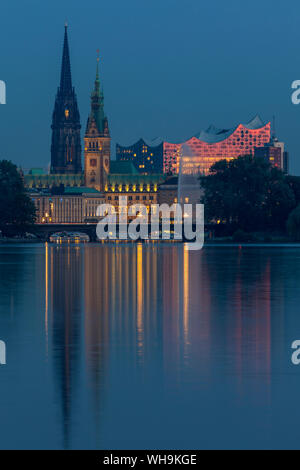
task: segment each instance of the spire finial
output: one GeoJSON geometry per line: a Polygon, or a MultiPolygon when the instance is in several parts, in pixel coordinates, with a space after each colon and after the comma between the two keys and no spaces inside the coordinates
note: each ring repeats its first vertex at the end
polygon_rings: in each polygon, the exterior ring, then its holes
{"type": "Polygon", "coordinates": [[[96,71],[96,82],[99,82],[99,66],[100,56],[100,52],[98,48],[96,51],[97,55],[97,59],[95,60],[97,60],[96,71]]]}
{"type": "Polygon", "coordinates": [[[61,77],[60,86],[61,92],[66,93],[71,93],[72,91],[71,69],[70,64],[69,48],[68,41],[67,27],[67,23],[65,23],[65,31],[64,36],[63,53],[62,60],[61,73],[61,77]]]}
{"type": "Polygon", "coordinates": [[[94,84],[94,88],[91,94],[91,117],[95,120],[98,130],[101,135],[104,131],[104,124],[105,118],[103,106],[104,97],[103,96],[103,92],[101,91],[99,75],[99,63],[100,59],[99,48],[95,51],[97,52],[96,73],[96,78],[94,84]]]}

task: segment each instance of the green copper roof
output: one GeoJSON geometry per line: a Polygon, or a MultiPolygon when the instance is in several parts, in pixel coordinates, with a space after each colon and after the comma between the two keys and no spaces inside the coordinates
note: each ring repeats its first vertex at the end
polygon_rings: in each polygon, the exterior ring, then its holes
{"type": "Polygon", "coordinates": [[[32,175],[36,176],[37,175],[44,175],[45,171],[43,168],[32,168],[29,170],[29,174],[32,175]]]}
{"type": "MultiPolygon", "coordinates": [[[[50,188],[53,186],[57,186],[64,185],[65,189],[65,194],[75,194],[90,193],[101,194],[93,188],[88,188],[84,186],[84,174],[79,174],[71,175],[65,174],[61,175],[57,174],[36,175],[32,174],[24,175],[25,184],[27,188],[50,188]]],[[[166,178],[163,174],[155,174],[143,175],[139,173],[131,162],[123,162],[111,161],[111,171],[108,177],[109,184],[117,185],[122,184],[160,184],[164,182],[166,178]]]]}
{"type": "Polygon", "coordinates": [[[165,181],[165,176],[162,174],[140,175],[139,173],[135,174],[120,174],[114,173],[116,174],[110,174],[108,177],[109,183],[114,185],[119,184],[159,184],[165,181]]]}
{"type": "Polygon", "coordinates": [[[65,194],[69,195],[76,194],[93,194],[97,195],[97,196],[101,194],[99,191],[93,188],[81,186],[82,187],[65,187],[64,195],[65,194]]]}
{"type": "Polygon", "coordinates": [[[45,188],[54,186],[58,186],[62,184],[66,187],[70,186],[74,186],[79,187],[84,185],[84,174],[62,174],[64,175],[56,174],[36,174],[32,173],[24,176],[24,180],[25,184],[28,188],[36,187],[45,188]]]}
{"type": "Polygon", "coordinates": [[[136,174],[138,175],[139,173],[133,163],[128,161],[121,161],[111,160],[110,163],[110,174],[127,174],[125,175],[132,174],[136,174]]]}

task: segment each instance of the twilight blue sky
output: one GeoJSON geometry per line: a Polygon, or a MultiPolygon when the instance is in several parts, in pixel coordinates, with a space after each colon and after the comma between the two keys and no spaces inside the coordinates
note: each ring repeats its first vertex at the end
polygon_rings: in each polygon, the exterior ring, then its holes
{"type": "Polygon", "coordinates": [[[89,110],[89,98],[94,79],[96,48],[101,50],[101,81],[104,86],[105,106],[114,143],[131,144],[141,136],[150,139],[160,136],[172,141],[184,140],[212,123],[219,127],[231,127],[241,122],[246,122],[258,112],[264,120],[271,120],[275,113],[278,137],[287,143],[290,154],[290,168],[292,173],[300,175],[300,107],[291,103],[291,82],[300,78],[300,31],[299,27],[300,7],[299,1],[279,2],[268,0],[252,0],[248,2],[233,0],[184,0],[108,0],[51,0],[12,0],[0,3],[0,79],[7,82],[7,105],[0,105],[0,158],[10,159],[26,168],[34,166],[46,167],[50,161],[50,127],[56,89],[59,83],[64,24],[66,19],[69,24],[69,37],[73,83],[78,97],[82,126],[84,131],[89,110]]]}

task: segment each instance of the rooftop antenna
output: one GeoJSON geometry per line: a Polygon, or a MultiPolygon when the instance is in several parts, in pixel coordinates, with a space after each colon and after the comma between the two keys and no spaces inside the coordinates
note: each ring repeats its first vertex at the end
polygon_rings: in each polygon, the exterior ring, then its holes
{"type": "Polygon", "coordinates": [[[275,115],[273,115],[273,119],[272,132],[272,138],[276,138],[276,126],[275,115]]]}

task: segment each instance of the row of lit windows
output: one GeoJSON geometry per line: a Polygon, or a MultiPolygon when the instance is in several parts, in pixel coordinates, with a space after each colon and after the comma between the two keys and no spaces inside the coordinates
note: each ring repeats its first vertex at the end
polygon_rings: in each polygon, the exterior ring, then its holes
{"type": "Polygon", "coordinates": [[[151,184],[127,184],[119,185],[115,184],[105,186],[105,191],[108,192],[134,192],[138,191],[143,192],[156,192],[157,190],[157,184],[151,184]]]}
{"type": "MultiPolygon", "coordinates": [[[[137,195],[135,196],[128,196],[128,200],[130,201],[134,200],[138,201],[139,200],[145,200],[143,201],[150,200],[150,201],[154,200],[154,197],[150,195],[151,196],[144,196],[146,195],[140,196],[141,195],[137,195]]],[[[111,201],[112,200],[118,201],[119,200],[119,196],[113,196],[115,197],[109,196],[108,195],[107,200],[111,201]]]]}
{"type": "MultiPolygon", "coordinates": [[[[145,164],[147,165],[151,164],[152,166],[154,163],[154,161],[149,157],[147,157],[147,161],[143,160],[145,163],[139,165],[139,168],[145,168],[145,164]]],[[[126,157],[122,157],[121,156],[120,161],[130,161],[132,160],[126,157]]]]}
{"type": "MultiPolygon", "coordinates": [[[[88,148],[91,149],[98,149],[100,148],[101,150],[101,145],[100,147],[98,141],[94,142],[93,140],[93,142],[89,142],[88,148]]],[[[87,148],[86,149],[87,151],[87,148]]]]}

